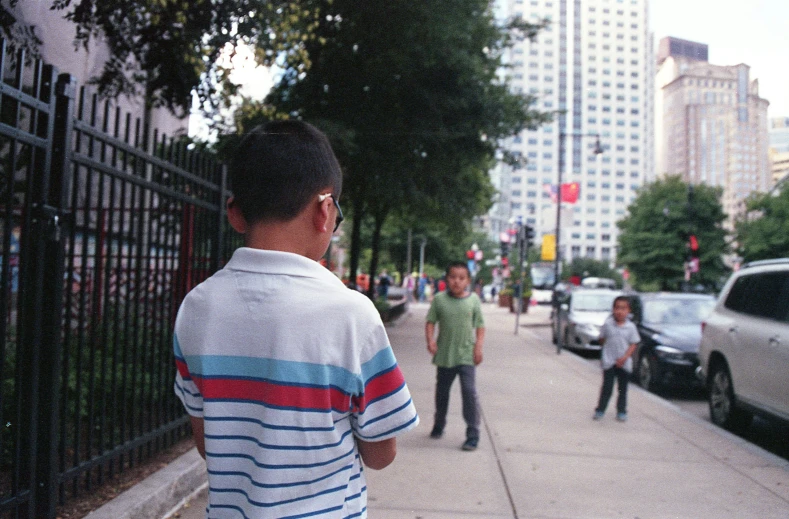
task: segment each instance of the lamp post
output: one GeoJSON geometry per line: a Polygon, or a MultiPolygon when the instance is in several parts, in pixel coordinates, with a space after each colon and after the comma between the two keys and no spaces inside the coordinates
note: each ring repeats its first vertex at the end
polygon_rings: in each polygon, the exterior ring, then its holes
{"type": "Polygon", "coordinates": [[[562,195],[561,190],[564,165],[564,156],[565,138],[568,136],[576,136],[583,137],[588,136],[597,138],[593,152],[596,155],[602,154],[603,150],[601,146],[599,133],[570,133],[560,132],[559,137],[558,179],[557,180],[557,203],[556,218],[555,237],[554,280],[554,290],[559,282],[559,275],[561,256],[560,240],[561,222],[561,209],[562,195]]]}

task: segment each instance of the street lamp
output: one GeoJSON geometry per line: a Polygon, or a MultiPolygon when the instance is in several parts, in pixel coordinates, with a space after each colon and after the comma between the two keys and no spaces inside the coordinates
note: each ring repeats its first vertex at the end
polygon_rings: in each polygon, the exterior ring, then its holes
{"type": "Polygon", "coordinates": [[[566,136],[574,136],[583,137],[588,136],[597,138],[593,152],[596,155],[602,154],[603,150],[600,141],[600,133],[570,133],[560,132],[559,137],[558,179],[557,186],[557,200],[556,223],[555,234],[554,283],[554,290],[559,282],[559,275],[561,256],[560,240],[561,222],[561,209],[562,195],[561,191],[563,170],[564,166],[564,154],[565,140],[566,136]]]}

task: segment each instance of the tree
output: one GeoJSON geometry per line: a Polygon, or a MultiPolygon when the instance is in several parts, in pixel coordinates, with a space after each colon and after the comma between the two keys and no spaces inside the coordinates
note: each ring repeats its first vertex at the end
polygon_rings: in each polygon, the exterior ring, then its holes
{"type": "Polygon", "coordinates": [[[633,275],[637,287],[654,286],[664,290],[678,289],[682,285],[685,274],[685,264],[689,258],[689,242],[691,234],[696,237],[699,245],[699,272],[692,275],[691,282],[709,288],[716,287],[727,270],[721,257],[727,252],[726,232],[722,225],[726,217],[720,202],[722,189],[703,185],[688,185],[677,176],[670,176],[643,187],[635,200],[628,208],[629,214],[617,224],[620,229],[618,263],[627,266],[633,275]]]}
{"type": "Polygon", "coordinates": [[[789,184],[783,183],[777,192],[766,193],[754,193],[746,201],[746,214],[735,222],[735,234],[738,254],[746,261],[788,257],[789,253],[789,184]]]}
{"type": "MultiPolygon", "coordinates": [[[[87,48],[97,40],[107,45],[110,54],[100,74],[91,79],[103,96],[114,97],[121,95],[138,96],[145,99],[147,112],[154,107],[165,107],[176,115],[186,115],[192,104],[192,93],[196,92],[205,111],[210,114],[227,103],[239,87],[231,79],[229,62],[219,59],[223,53],[230,58],[240,46],[251,47],[257,64],[272,65],[276,60],[302,73],[310,65],[304,46],[313,36],[312,31],[320,14],[309,1],[295,2],[287,0],[50,0],[51,10],[58,11],[75,26],[75,45],[87,48]]],[[[41,42],[36,26],[22,26],[14,13],[19,0],[3,0],[8,6],[0,6],[0,28],[7,39],[36,56],[41,42]]]]}
{"type": "Polygon", "coordinates": [[[495,25],[487,0],[433,0],[406,2],[337,0],[323,5],[316,38],[306,44],[312,67],[304,74],[289,68],[268,99],[268,116],[287,114],[313,122],[329,135],[345,172],[343,197],[351,214],[351,272],[357,270],[363,223],[370,217],[372,255],[370,271],[376,271],[381,232],[387,219],[394,216],[412,222],[423,220],[460,224],[489,209],[493,193],[487,172],[494,163],[500,139],[549,120],[549,116],[532,110],[533,97],[511,94],[507,85],[498,79],[503,49],[512,42],[514,30],[527,37],[539,28],[519,21],[505,28],[495,25]]]}

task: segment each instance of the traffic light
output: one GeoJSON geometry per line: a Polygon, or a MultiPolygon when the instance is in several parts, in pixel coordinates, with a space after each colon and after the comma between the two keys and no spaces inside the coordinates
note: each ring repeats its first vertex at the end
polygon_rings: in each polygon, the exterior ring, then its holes
{"type": "Polygon", "coordinates": [[[534,246],[533,240],[535,236],[535,232],[532,226],[526,225],[524,228],[524,235],[527,249],[528,249],[534,246]]]}
{"type": "Polygon", "coordinates": [[[695,235],[690,235],[689,238],[689,248],[691,252],[691,256],[697,257],[698,256],[699,246],[697,238],[695,235]]]}
{"type": "Polygon", "coordinates": [[[500,246],[501,254],[502,258],[508,257],[510,249],[510,243],[508,242],[502,241],[500,242],[500,246]]]}
{"type": "Polygon", "coordinates": [[[697,237],[692,234],[689,237],[688,242],[689,254],[690,256],[688,264],[690,273],[695,273],[699,272],[700,268],[699,251],[699,245],[697,237]]]}

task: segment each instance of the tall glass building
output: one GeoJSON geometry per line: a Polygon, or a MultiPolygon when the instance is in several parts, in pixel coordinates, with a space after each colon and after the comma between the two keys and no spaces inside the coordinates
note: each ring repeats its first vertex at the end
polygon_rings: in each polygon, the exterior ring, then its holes
{"type": "Polygon", "coordinates": [[[637,189],[654,176],[653,125],[654,53],[652,36],[649,30],[647,0],[507,0],[509,16],[519,15],[529,21],[550,20],[550,27],[540,32],[534,42],[524,41],[511,51],[509,72],[513,88],[519,92],[536,94],[541,110],[555,112],[554,122],[534,131],[526,131],[511,140],[509,147],[526,159],[523,166],[510,172],[509,199],[511,216],[533,226],[538,237],[555,232],[556,203],[551,200],[550,185],[557,185],[561,136],[564,135],[562,183],[578,182],[579,200],[573,205],[566,204],[561,218],[560,255],[565,260],[581,257],[615,261],[618,230],[615,223],[626,215],[627,206],[635,199],[637,189]],[[594,153],[597,133],[604,151],[600,156],[594,153]]]}

